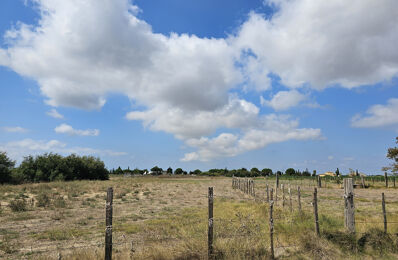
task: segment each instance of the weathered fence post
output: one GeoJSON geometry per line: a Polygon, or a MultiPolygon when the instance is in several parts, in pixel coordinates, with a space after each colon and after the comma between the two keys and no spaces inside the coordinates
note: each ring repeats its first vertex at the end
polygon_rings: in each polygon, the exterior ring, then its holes
{"type": "Polygon", "coordinates": [[[387,218],[386,214],[385,201],[385,197],[383,192],[382,195],[382,209],[383,213],[384,227],[384,232],[387,233],[387,218]]]}
{"type": "Polygon", "coordinates": [[[291,190],[290,183],[288,188],[289,198],[289,206],[291,213],[292,211],[292,201],[291,190]]]}
{"type": "MultiPolygon", "coordinates": [[[[274,243],[273,238],[274,230],[273,213],[273,202],[272,199],[270,203],[269,218],[269,222],[270,240],[270,247],[271,259],[273,259],[275,258],[274,253],[274,243]]],[[[272,188],[271,190],[271,195],[272,193],[272,188]]]]}
{"type": "Polygon", "coordinates": [[[387,172],[384,173],[385,181],[385,187],[389,188],[388,187],[388,179],[387,172]]]}
{"type": "Polygon", "coordinates": [[[266,187],[266,201],[269,202],[269,186],[267,182],[266,187]]]}
{"type": "Polygon", "coordinates": [[[209,187],[208,190],[208,258],[211,259],[213,254],[213,187],[209,187]]]}
{"type": "Polygon", "coordinates": [[[280,174],[276,173],[276,185],[274,186],[278,187],[279,185],[279,175],[280,174]]]}
{"type": "Polygon", "coordinates": [[[253,191],[252,189],[253,195],[254,198],[255,196],[255,183],[253,179],[252,182],[252,187],[253,191]]]}
{"type": "Polygon", "coordinates": [[[111,260],[112,258],[112,224],[113,204],[113,188],[109,187],[107,191],[106,206],[106,221],[105,242],[105,260],[111,260]]]}
{"type": "Polygon", "coordinates": [[[322,187],[321,178],[319,175],[317,178],[318,186],[318,188],[321,188],[322,187]]]}
{"type": "Polygon", "coordinates": [[[273,188],[271,188],[270,191],[270,202],[273,202],[273,188]]]}
{"type": "Polygon", "coordinates": [[[364,176],[361,176],[361,184],[362,188],[365,188],[366,187],[365,184],[364,176]]]}
{"type": "Polygon", "coordinates": [[[317,189],[315,186],[313,194],[313,202],[314,212],[315,228],[316,233],[319,237],[320,233],[319,228],[318,209],[317,196],[317,189]]]}
{"type": "Polygon", "coordinates": [[[393,177],[393,186],[395,189],[396,185],[396,179],[394,175],[393,177]]]}
{"type": "Polygon", "coordinates": [[[354,213],[355,215],[354,199],[353,186],[353,182],[352,178],[345,178],[344,181],[344,188],[345,196],[344,194],[345,203],[345,207],[344,211],[345,215],[345,226],[349,232],[355,232],[355,218],[354,213]]]}
{"type": "Polygon", "coordinates": [[[284,208],[285,204],[285,185],[283,184],[281,184],[282,196],[282,205],[284,208]]]}
{"type": "Polygon", "coordinates": [[[300,213],[302,209],[301,206],[301,197],[300,186],[297,187],[298,197],[298,207],[300,213]]]}

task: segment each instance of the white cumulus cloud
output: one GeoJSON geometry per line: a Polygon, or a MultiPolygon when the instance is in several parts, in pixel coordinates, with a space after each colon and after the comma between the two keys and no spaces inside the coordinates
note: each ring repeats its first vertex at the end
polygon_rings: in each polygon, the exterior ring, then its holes
{"type": "Polygon", "coordinates": [[[46,112],[47,115],[54,118],[60,119],[64,119],[64,116],[61,114],[55,109],[51,109],[51,110],[46,112]]]}
{"type": "Polygon", "coordinates": [[[298,104],[307,99],[306,95],[302,94],[296,90],[292,90],[290,91],[280,91],[272,97],[272,99],[268,101],[268,100],[261,99],[262,106],[263,105],[269,106],[271,107],[275,110],[277,111],[288,110],[289,108],[297,106],[298,104]]]}
{"type": "Polygon", "coordinates": [[[0,151],[6,151],[8,155],[11,158],[18,161],[22,160],[24,156],[31,155],[37,155],[45,153],[58,153],[64,155],[68,155],[73,153],[81,155],[108,156],[120,156],[127,155],[127,153],[123,152],[114,151],[106,149],[97,149],[86,147],[71,147],[64,143],[57,140],[45,140],[23,139],[24,140],[15,141],[7,142],[9,143],[0,144],[0,151]]]}
{"type": "Polygon", "coordinates": [[[313,0],[271,0],[266,2],[277,6],[277,12],[269,19],[258,13],[251,13],[248,20],[242,24],[235,43],[238,48],[243,48],[251,50],[259,61],[271,72],[280,76],[282,83],[291,87],[298,87],[308,82],[312,88],[320,89],[338,84],[348,88],[384,81],[398,75],[398,53],[395,46],[398,41],[398,2],[394,0],[354,0],[350,1],[334,0],[323,1],[313,0]]]}
{"type": "Polygon", "coordinates": [[[1,127],[2,130],[6,132],[15,133],[24,133],[29,131],[28,129],[18,126],[13,127],[5,126],[6,127],[1,127]]]}
{"type": "Polygon", "coordinates": [[[387,105],[379,105],[381,104],[371,106],[366,112],[366,115],[357,115],[353,117],[350,124],[354,127],[366,128],[379,127],[395,125],[398,125],[398,98],[392,98],[388,100],[387,105]]]}
{"type": "Polygon", "coordinates": [[[100,132],[98,129],[89,129],[83,130],[75,129],[71,126],[66,124],[61,124],[54,129],[56,133],[72,135],[87,136],[98,136],[100,132]]]}

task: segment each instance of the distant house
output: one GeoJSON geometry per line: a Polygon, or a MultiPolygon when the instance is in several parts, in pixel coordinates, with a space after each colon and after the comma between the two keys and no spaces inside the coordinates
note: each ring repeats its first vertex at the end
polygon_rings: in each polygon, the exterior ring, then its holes
{"type": "Polygon", "coordinates": [[[328,171],[330,172],[325,172],[325,173],[318,175],[321,177],[329,176],[334,177],[336,176],[336,173],[332,172],[328,171]]]}

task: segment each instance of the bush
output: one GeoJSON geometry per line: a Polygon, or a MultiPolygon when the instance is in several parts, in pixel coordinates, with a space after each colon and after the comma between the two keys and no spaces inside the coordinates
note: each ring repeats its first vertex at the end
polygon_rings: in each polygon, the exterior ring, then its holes
{"type": "Polygon", "coordinates": [[[50,206],[51,201],[49,197],[46,193],[41,193],[36,197],[37,203],[37,207],[46,207],[50,206]]]}
{"type": "Polygon", "coordinates": [[[55,198],[54,201],[54,206],[57,208],[64,208],[66,207],[66,203],[65,199],[61,196],[59,196],[55,198]]]}
{"type": "Polygon", "coordinates": [[[27,204],[25,199],[15,199],[11,201],[10,201],[9,205],[10,209],[14,212],[19,212],[26,211],[27,209],[27,204]]]}

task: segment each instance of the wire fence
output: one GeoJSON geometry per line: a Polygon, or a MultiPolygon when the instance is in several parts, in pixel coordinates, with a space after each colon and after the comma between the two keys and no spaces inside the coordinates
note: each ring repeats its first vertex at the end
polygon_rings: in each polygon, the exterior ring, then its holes
{"type": "MultiPolygon", "coordinates": [[[[216,190],[212,196],[201,194],[195,196],[199,198],[212,200],[217,211],[217,204],[224,201],[229,202],[250,203],[264,210],[264,218],[237,214],[230,216],[217,212],[211,220],[213,230],[212,235],[212,247],[222,240],[232,243],[237,240],[245,239],[256,241],[259,237],[269,251],[274,251],[273,256],[282,255],[287,250],[294,250],[303,246],[292,236],[297,230],[311,232],[316,235],[316,224],[321,232],[335,230],[344,230],[344,210],[346,205],[343,192],[337,183],[330,182],[328,187],[325,180],[319,189],[319,183],[317,179],[291,180],[261,180],[237,178],[232,178],[232,195],[218,195],[216,190]],[[318,188],[316,198],[314,198],[314,188],[318,188]],[[314,203],[316,203],[318,212],[314,212],[314,203]],[[272,218],[267,218],[272,210],[272,218]],[[333,207],[329,206],[333,202],[333,207]]],[[[121,215],[127,204],[120,201],[112,201],[108,195],[107,214],[95,216],[90,219],[97,223],[96,229],[101,231],[89,236],[80,236],[70,239],[66,243],[42,242],[34,248],[22,248],[21,251],[26,254],[48,254],[60,259],[65,255],[77,250],[93,250],[97,255],[104,256],[104,248],[110,248],[111,252],[121,250],[128,250],[132,256],[141,249],[151,244],[167,243],[169,246],[182,241],[191,240],[209,241],[209,230],[202,229],[210,219],[192,219],[189,223],[193,226],[198,225],[201,232],[184,234],[177,229],[163,233],[146,228],[144,236],[135,230],[126,230],[122,225],[131,223],[131,216],[121,215]],[[105,239],[106,229],[111,229],[111,239],[105,239]],[[111,220],[104,218],[107,217],[111,216],[111,220]]],[[[388,205],[397,203],[392,196],[387,195],[384,206],[382,196],[374,197],[357,192],[354,194],[355,208],[355,235],[368,234],[368,230],[375,227],[382,229],[387,225],[386,233],[394,233],[398,231],[398,210],[389,210],[388,205]],[[387,205],[387,212],[382,212],[385,205],[387,205]]],[[[82,228],[77,232],[90,233],[89,229],[82,228]]],[[[156,216],[158,221],[162,220],[162,216],[156,216]]],[[[213,249],[209,257],[215,254],[213,249]]],[[[163,218],[170,218],[169,214],[163,218]]]]}

